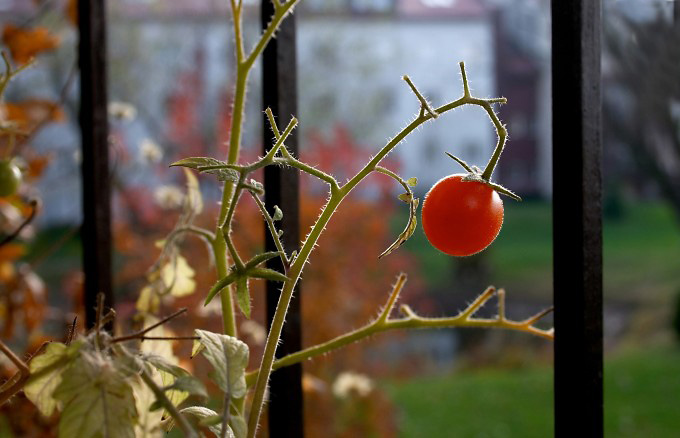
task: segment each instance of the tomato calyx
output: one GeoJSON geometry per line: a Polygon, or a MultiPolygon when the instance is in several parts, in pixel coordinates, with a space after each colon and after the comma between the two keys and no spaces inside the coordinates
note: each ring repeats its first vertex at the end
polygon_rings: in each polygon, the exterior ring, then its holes
{"type": "Polygon", "coordinates": [[[516,201],[522,201],[521,197],[501,185],[484,178],[482,170],[476,166],[471,166],[459,158],[445,151],[446,154],[460,165],[467,171],[467,175],[462,178],[462,181],[467,181],[478,182],[487,185],[500,194],[507,196],[516,201]]]}

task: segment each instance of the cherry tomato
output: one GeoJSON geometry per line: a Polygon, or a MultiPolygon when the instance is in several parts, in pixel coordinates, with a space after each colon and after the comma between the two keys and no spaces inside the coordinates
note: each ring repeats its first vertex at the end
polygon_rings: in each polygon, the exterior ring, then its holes
{"type": "Polygon", "coordinates": [[[22,177],[20,169],[10,160],[0,160],[0,196],[9,196],[15,193],[21,184],[22,177]]]}
{"type": "Polygon", "coordinates": [[[468,256],[479,252],[486,248],[497,236],[502,226],[504,213],[503,204],[498,193],[492,188],[482,182],[474,181],[462,181],[466,174],[455,174],[446,177],[437,182],[425,196],[422,208],[422,222],[424,231],[430,243],[439,250],[449,255],[456,256],[468,256]]]}

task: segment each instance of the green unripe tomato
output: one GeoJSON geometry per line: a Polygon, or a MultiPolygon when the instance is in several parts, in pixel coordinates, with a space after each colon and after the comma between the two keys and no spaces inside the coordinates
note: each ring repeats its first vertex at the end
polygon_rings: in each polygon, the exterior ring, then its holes
{"type": "Polygon", "coordinates": [[[0,196],[9,196],[14,194],[18,189],[22,181],[22,175],[20,170],[17,165],[10,160],[0,160],[0,196]]]}

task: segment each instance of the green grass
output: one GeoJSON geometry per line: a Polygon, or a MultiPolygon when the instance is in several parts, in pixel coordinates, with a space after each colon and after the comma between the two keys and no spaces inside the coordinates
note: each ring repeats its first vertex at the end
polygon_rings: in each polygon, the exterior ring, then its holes
{"type": "MultiPolygon", "coordinates": [[[[424,377],[404,382],[391,382],[385,386],[399,410],[399,428],[401,438],[507,437],[544,438],[553,436],[552,388],[552,370],[547,367],[519,370],[486,369],[474,372],[461,372],[446,376],[424,377]]],[[[607,360],[605,366],[605,436],[613,438],[657,438],[676,437],[680,428],[680,416],[677,411],[680,396],[680,350],[676,346],[649,350],[634,350],[607,360]]]]}
{"type": "MultiPolygon", "coordinates": [[[[604,276],[606,298],[638,302],[665,301],[680,290],[680,231],[669,208],[659,203],[639,203],[626,206],[624,214],[619,220],[604,220],[604,276]]],[[[505,221],[499,237],[486,251],[490,269],[490,283],[507,288],[512,295],[550,299],[552,291],[552,216],[550,204],[538,202],[506,202],[505,221]]],[[[451,271],[454,267],[455,260],[430,247],[420,227],[412,238],[404,245],[405,249],[414,253],[419,257],[424,274],[430,288],[442,288],[452,281],[451,271]]],[[[403,226],[405,218],[399,217],[396,227],[403,226]]]]}

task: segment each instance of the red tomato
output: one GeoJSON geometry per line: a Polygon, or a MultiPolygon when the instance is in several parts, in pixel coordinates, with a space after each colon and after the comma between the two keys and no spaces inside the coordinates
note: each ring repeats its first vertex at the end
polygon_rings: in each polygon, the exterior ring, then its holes
{"type": "Polygon", "coordinates": [[[486,184],[475,181],[462,181],[466,174],[455,174],[446,177],[437,182],[425,196],[422,208],[422,222],[424,231],[431,244],[440,251],[453,256],[468,256],[479,252],[486,248],[497,236],[502,226],[504,213],[502,201],[498,193],[486,184]]]}

